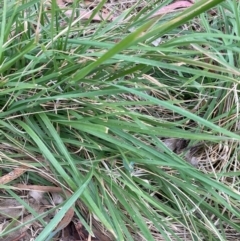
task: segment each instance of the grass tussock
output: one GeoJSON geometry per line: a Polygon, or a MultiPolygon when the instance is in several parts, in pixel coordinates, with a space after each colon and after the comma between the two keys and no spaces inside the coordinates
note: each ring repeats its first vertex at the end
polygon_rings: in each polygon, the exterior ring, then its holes
{"type": "Polygon", "coordinates": [[[0,166],[1,175],[0,180],[0,240],[11,240],[24,234],[23,240],[59,240],[70,221],[78,220],[87,232],[99,239],[102,234],[106,240],[168,240],[211,240],[215,241],[240,240],[239,183],[239,87],[239,3],[231,0],[222,2],[218,0],[198,1],[191,7],[151,17],[160,9],[172,1],[127,1],[118,5],[113,1],[101,1],[87,7],[82,0],[61,7],[57,1],[48,2],[35,0],[19,1],[3,0],[0,7],[0,166]],[[80,11],[92,12],[84,17],[80,11]],[[112,17],[107,19],[103,13],[112,17]],[[63,217],[71,217],[68,221],[63,217]]]}

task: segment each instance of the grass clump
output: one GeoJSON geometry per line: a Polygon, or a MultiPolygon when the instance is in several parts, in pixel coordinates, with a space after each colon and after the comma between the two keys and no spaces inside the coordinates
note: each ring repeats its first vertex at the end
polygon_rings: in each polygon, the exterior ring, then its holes
{"type": "Polygon", "coordinates": [[[199,1],[185,11],[149,18],[158,8],[170,2],[149,1],[147,7],[141,5],[141,11],[133,14],[140,2],[132,5],[119,16],[111,20],[91,21],[108,1],[103,1],[97,5],[88,19],[83,20],[83,16],[79,14],[79,0],[62,9],[54,0],[49,7],[44,1],[31,0],[25,1],[4,1],[0,11],[1,20],[0,49],[0,78],[1,174],[6,176],[13,168],[25,166],[26,172],[17,179],[1,184],[1,198],[15,199],[34,216],[22,225],[14,219],[6,218],[7,222],[0,235],[5,237],[34,220],[41,224],[41,229],[31,229],[35,240],[51,240],[56,234],[56,219],[61,220],[75,202],[75,214],[91,235],[94,226],[107,229],[111,240],[237,240],[240,232],[239,221],[239,180],[238,175],[239,137],[238,62],[239,50],[238,3],[229,0],[221,4],[219,0],[199,1]],[[19,183],[38,186],[57,186],[62,188],[67,200],[59,204],[62,208],[54,219],[48,222],[44,219],[44,215],[55,212],[56,207],[49,208],[42,213],[30,208],[26,198],[27,193],[20,189],[19,183]],[[72,192],[69,198],[66,191],[72,192]],[[214,10],[206,11],[215,6],[214,10]]]}

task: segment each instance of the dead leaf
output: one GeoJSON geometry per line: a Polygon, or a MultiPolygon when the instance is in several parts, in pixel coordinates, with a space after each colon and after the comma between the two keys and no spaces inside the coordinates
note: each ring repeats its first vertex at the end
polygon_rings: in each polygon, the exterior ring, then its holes
{"type": "Polygon", "coordinates": [[[173,12],[177,9],[182,8],[187,8],[193,5],[193,1],[189,2],[191,1],[184,0],[186,1],[177,1],[164,7],[163,7],[156,12],[151,16],[149,17],[151,18],[161,15],[166,14],[172,12],[173,12]]]}
{"type": "Polygon", "coordinates": [[[22,215],[24,212],[24,206],[20,204],[17,200],[8,198],[0,201],[0,219],[1,223],[5,218],[10,218],[15,219],[22,215]]]}
{"type": "Polygon", "coordinates": [[[0,178],[0,184],[6,184],[12,181],[13,180],[17,179],[19,177],[29,169],[29,167],[23,165],[19,167],[14,169],[14,170],[5,175],[1,177],[0,178]]]}
{"type": "Polygon", "coordinates": [[[42,201],[43,197],[43,192],[40,192],[33,190],[29,192],[29,196],[30,196],[38,203],[40,203],[42,201]]]}
{"type": "MultiPolygon", "coordinates": [[[[16,187],[23,190],[34,190],[40,192],[63,192],[63,189],[59,187],[45,186],[32,185],[28,185],[18,184],[16,187]]],[[[74,215],[74,209],[72,206],[66,213],[64,217],[58,224],[55,229],[59,231],[66,227],[71,221],[74,215]]],[[[65,190],[66,195],[69,197],[71,196],[71,193],[69,191],[65,190]]]]}

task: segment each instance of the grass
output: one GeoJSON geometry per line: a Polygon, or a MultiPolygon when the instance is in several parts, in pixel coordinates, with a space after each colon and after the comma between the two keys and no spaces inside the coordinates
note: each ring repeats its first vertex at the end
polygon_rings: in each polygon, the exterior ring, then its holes
{"type": "MultiPolygon", "coordinates": [[[[21,233],[26,224],[35,220],[43,226],[37,231],[34,225],[27,229],[28,235],[32,231],[34,240],[53,240],[57,223],[75,203],[75,215],[91,234],[94,227],[106,231],[112,240],[240,240],[239,209],[239,94],[239,2],[230,0],[222,2],[218,0],[200,1],[186,10],[159,16],[148,20],[149,16],[169,1],[150,1],[139,13],[135,12],[141,1],[132,4],[132,9],[124,11],[116,20],[96,22],[90,20],[81,20],[82,16],[65,16],[64,11],[53,0],[50,9],[38,0],[14,1],[4,0],[0,12],[1,33],[0,38],[0,139],[1,173],[2,177],[16,167],[27,166],[28,170],[18,178],[1,185],[1,199],[17,200],[33,216],[23,224],[15,221],[20,216],[5,219],[0,237],[12,237],[13,232],[21,233]],[[63,208],[55,216],[56,204],[41,213],[30,207],[26,198],[28,192],[16,187],[19,183],[42,186],[57,186],[72,192],[72,196],[59,204],[63,208]],[[177,152],[167,142],[173,143],[174,139],[186,141],[186,145],[177,152]],[[48,214],[56,217],[49,222],[43,217],[48,214]],[[152,44],[155,39],[161,41],[157,47],[152,44]],[[198,162],[197,167],[190,164],[194,159],[198,162]]],[[[107,1],[102,1],[93,13],[92,18],[107,1]]],[[[69,7],[77,12],[78,1],[69,7]]]]}

